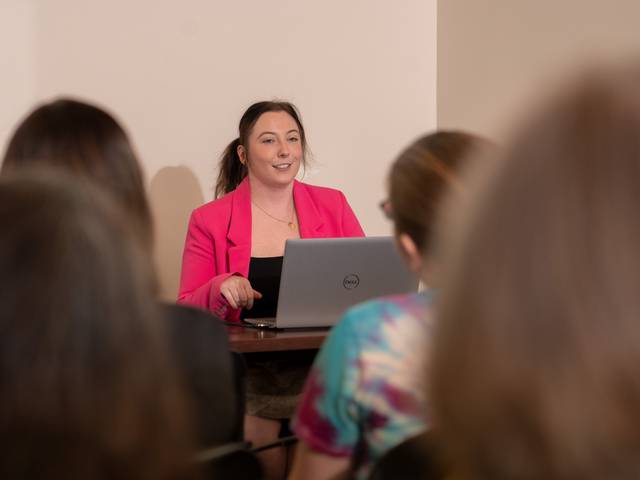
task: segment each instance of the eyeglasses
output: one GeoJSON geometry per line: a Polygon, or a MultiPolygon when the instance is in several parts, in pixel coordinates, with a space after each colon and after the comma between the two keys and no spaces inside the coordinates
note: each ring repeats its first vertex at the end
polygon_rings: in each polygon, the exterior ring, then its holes
{"type": "Polygon", "coordinates": [[[393,221],[393,213],[391,205],[389,199],[385,199],[379,203],[379,206],[386,218],[393,221]]]}

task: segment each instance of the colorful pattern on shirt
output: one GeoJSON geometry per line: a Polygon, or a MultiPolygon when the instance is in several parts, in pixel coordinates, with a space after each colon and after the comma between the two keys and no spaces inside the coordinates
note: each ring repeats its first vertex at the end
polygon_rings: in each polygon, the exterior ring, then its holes
{"type": "Polygon", "coordinates": [[[351,456],[356,478],[366,478],[375,462],[388,450],[408,438],[418,434],[425,429],[423,390],[424,362],[432,330],[431,293],[423,292],[418,294],[393,296],[367,302],[350,309],[332,331],[318,354],[307,381],[293,424],[294,432],[314,450],[332,456],[351,456]]]}

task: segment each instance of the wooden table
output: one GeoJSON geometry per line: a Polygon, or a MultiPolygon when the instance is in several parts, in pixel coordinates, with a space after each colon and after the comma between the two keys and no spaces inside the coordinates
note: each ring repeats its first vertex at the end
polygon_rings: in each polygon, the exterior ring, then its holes
{"type": "Polygon", "coordinates": [[[232,350],[242,353],[259,352],[265,352],[318,349],[321,345],[331,329],[325,328],[275,330],[237,326],[227,326],[227,329],[232,350]]]}

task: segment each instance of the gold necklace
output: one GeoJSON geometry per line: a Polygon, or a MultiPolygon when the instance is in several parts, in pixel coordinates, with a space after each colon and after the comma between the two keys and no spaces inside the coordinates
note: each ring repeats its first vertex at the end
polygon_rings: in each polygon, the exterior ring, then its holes
{"type": "Polygon", "coordinates": [[[285,220],[280,219],[272,215],[260,206],[252,199],[251,201],[253,205],[254,205],[265,214],[271,218],[281,223],[283,223],[287,224],[290,229],[294,231],[295,231],[297,227],[293,220],[294,220],[294,213],[292,210],[291,221],[285,220]]]}

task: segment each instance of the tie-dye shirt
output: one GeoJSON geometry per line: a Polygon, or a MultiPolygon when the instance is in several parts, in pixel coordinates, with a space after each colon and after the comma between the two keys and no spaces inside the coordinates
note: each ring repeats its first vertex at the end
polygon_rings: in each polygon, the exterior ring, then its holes
{"type": "Polygon", "coordinates": [[[367,302],[350,309],[332,331],[319,352],[308,378],[293,423],[293,428],[299,439],[315,451],[332,456],[351,457],[356,478],[367,478],[374,463],[388,450],[406,439],[422,432],[426,427],[423,396],[424,359],[429,347],[432,325],[431,292],[422,292],[416,294],[392,296],[367,302]]]}

